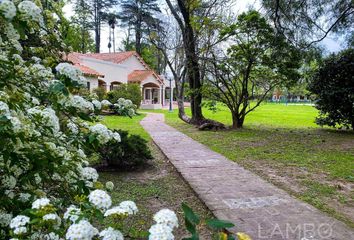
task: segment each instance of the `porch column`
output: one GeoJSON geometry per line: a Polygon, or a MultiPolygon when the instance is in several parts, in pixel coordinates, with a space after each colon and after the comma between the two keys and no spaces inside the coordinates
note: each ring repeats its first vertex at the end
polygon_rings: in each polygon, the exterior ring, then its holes
{"type": "Polygon", "coordinates": [[[142,99],[141,103],[144,103],[145,97],[145,91],[142,85],[140,88],[141,89],[142,99]]]}
{"type": "Polygon", "coordinates": [[[160,86],[158,90],[158,104],[162,104],[162,98],[161,100],[162,95],[161,97],[162,93],[162,86],[160,86]]]}
{"type": "Polygon", "coordinates": [[[162,86],[162,91],[161,95],[162,99],[162,104],[164,107],[165,103],[165,88],[166,87],[162,86]]]}

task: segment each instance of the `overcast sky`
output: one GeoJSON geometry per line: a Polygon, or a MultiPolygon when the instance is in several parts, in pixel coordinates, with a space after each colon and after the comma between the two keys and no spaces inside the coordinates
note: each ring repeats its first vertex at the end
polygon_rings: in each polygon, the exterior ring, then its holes
{"type": "MultiPolygon", "coordinates": [[[[340,41],[333,36],[334,35],[329,35],[328,37],[324,39],[321,43],[329,52],[336,52],[342,49],[341,44],[340,46],[340,41]]],[[[260,9],[260,4],[258,0],[245,0],[241,1],[238,1],[234,8],[235,13],[239,13],[244,11],[247,10],[251,5],[255,9],[260,9]]],[[[108,47],[109,37],[109,30],[107,26],[102,26],[101,41],[101,52],[107,52],[109,51],[108,47]]],[[[122,40],[125,38],[124,31],[120,30],[116,27],[116,48],[119,49],[121,45],[122,40]]],[[[73,13],[71,4],[67,4],[64,8],[64,12],[69,19],[74,13],[73,13]]],[[[165,2],[161,0],[161,4],[165,2]]]]}

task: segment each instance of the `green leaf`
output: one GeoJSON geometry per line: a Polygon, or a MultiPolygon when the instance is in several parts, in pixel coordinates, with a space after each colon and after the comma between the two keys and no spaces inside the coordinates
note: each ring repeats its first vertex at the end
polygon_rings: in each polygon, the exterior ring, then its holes
{"type": "Polygon", "coordinates": [[[90,134],[89,137],[89,143],[91,143],[95,141],[96,140],[96,136],[92,134],[90,134]]]}
{"type": "Polygon", "coordinates": [[[196,225],[191,222],[186,218],[185,219],[185,225],[187,230],[193,235],[196,233],[196,225]]]}
{"type": "Polygon", "coordinates": [[[211,220],[206,220],[206,224],[211,228],[218,230],[228,228],[230,228],[236,226],[232,223],[224,220],[213,219],[209,219],[211,220]]]}
{"type": "Polygon", "coordinates": [[[51,85],[49,90],[51,91],[49,92],[56,94],[61,93],[65,95],[66,97],[69,93],[67,89],[63,83],[58,81],[58,82],[55,83],[51,85]]]}
{"type": "Polygon", "coordinates": [[[187,205],[184,203],[182,203],[182,207],[184,214],[185,218],[189,221],[190,221],[190,223],[197,225],[200,223],[200,217],[194,213],[192,209],[187,205]]]}

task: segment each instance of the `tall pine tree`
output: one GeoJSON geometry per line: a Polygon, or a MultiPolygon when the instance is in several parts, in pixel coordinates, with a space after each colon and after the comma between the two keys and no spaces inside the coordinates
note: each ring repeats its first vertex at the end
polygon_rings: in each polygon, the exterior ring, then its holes
{"type": "Polygon", "coordinates": [[[101,27],[104,22],[107,22],[108,17],[107,19],[106,15],[108,15],[111,9],[117,4],[117,0],[74,0],[73,3],[74,7],[75,15],[77,15],[80,22],[81,29],[85,29],[87,27],[94,31],[95,35],[95,52],[98,53],[100,52],[101,34],[101,27]]]}
{"type": "Polygon", "coordinates": [[[139,55],[142,53],[142,40],[144,35],[151,30],[158,30],[161,24],[160,19],[156,18],[155,14],[160,12],[157,2],[157,0],[121,0],[120,3],[121,10],[118,15],[121,21],[123,26],[132,27],[135,33],[135,49],[139,55]]]}

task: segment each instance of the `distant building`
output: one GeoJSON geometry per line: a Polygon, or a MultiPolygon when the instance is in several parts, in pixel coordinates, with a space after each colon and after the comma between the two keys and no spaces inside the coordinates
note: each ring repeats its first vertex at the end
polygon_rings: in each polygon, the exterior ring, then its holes
{"type": "Polygon", "coordinates": [[[86,54],[76,53],[70,53],[67,58],[67,60],[73,63],[75,67],[81,70],[88,81],[87,82],[87,88],[91,91],[96,88],[101,87],[108,91],[114,90],[118,86],[121,84],[135,83],[140,85],[142,94],[142,101],[141,108],[146,109],[160,109],[165,105],[169,104],[170,93],[174,88],[174,82],[172,82],[171,87],[169,82],[163,76],[159,75],[147,65],[139,55],[134,51],[128,51],[130,52],[108,53],[90,53],[86,54]]]}
{"type": "Polygon", "coordinates": [[[277,89],[273,92],[273,93],[271,101],[276,102],[303,102],[308,103],[306,102],[311,102],[310,98],[307,95],[303,94],[294,94],[290,92],[285,92],[281,90],[277,89]]]}

